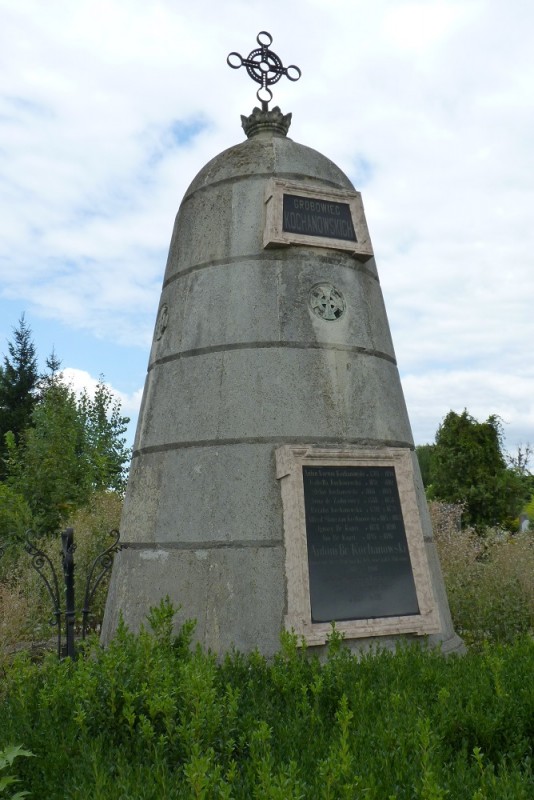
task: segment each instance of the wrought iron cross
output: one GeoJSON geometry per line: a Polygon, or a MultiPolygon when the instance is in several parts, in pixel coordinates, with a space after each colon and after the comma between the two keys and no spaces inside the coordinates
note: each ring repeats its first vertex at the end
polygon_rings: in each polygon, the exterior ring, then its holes
{"type": "Polygon", "coordinates": [[[301,76],[301,69],[294,65],[284,67],[280,58],[269,48],[273,40],[271,35],[265,31],[261,31],[257,37],[257,42],[261,47],[252,50],[248,57],[244,59],[238,52],[231,52],[226,59],[230,68],[237,69],[244,65],[250,77],[256,82],[262,84],[256,95],[262,106],[262,110],[267,111],[268,105],[273,96],[269,86],[279,81],[284,74],[290,81],[297,81],[301,76]]]}

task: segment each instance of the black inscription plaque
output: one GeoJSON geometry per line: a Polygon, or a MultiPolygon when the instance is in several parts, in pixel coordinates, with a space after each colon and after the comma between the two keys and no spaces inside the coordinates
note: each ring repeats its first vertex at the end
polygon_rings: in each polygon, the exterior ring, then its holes
{"type": "Polygon", "coordinates": [[[283,193],[283,230],[286,232],[358,242],[352,220],[350,205],[346,203],[317,198],[311,198],[283,193]]]}
{"type": "Polygon", "coordinates": [[[384,466],[303,466],[304,493],[312,622],[325,622],[419,614],[419,610],[394,467],[384,466]]]}

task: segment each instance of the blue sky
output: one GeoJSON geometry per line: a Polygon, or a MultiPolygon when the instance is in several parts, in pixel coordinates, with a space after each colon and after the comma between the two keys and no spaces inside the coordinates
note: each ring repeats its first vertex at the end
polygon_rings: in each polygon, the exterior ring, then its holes
{"type": "Polygon", "coordinates": [[[480,419],[495,413],[503,417],[508,448],[534,441],[533,291],[534,113],[532,101],[534,6],[525,0],[421,0],[329,0],[259,1],[111,0],[0,0],[0,350],[2,354],[23,311],[43,362],[53,346],[74,386],[91,386],[102,373],[136,422],[169,241],[181,197],[198,170],[213,156],[243,139],[239,118],[255,105],[255,87],[242,70],[229,70],[225,58],[231,50],[247,55],[256,45],[257,31],[269,30],[282,61],[302,68],[300,82],[281,81],[273,87],[275,103],[294,114],[289,136],[332,157],[362,192],[416,443],[431,441],[445,413],[465,408],[480,419]]]}

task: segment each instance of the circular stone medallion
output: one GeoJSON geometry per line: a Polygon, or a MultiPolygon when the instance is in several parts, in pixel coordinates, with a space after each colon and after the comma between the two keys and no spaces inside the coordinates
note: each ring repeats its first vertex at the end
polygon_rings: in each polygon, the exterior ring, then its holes
{"type": "Polygon", "coordinates": [[[329,283],[321,283],[313,286],[310,292],[310,296],[309,303],[311,308],[316,315],[325,320],[334,321],[340,318],[344,312],[346,307],[345,301],[341,292],[329,283]]]}
{"type": "Polygon", "coordinates": [[[155,329],[155,338],[158,342],[160,340],[168,324],[168,308],[166,304],[163,304],[160,309],[155,329]]]}

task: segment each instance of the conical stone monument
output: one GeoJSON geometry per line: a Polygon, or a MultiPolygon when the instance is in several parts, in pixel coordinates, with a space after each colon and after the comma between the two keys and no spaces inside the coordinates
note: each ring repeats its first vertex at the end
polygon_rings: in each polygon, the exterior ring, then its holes
{"type": "Polygon", "coordinates": [[[311,647],[322,650],[334,623],[352,649],[367,648],[372,641],[389,647],[401,636],[440,645],[444,653],[463,649],[451,621],[361,197],[344,173],[324,155],[287,137],[291,116],[269,108],[270,86],[284,74],[296,80],[301,74],[296,67],[285,68],[269,47],[273,39],[263,31],[247,60],[231,53],[230,66],[243,66],[262,86],[257,95],[263,105],[242,121],[247,140],[213,158],[198,174],[184,196],[175,222],[157,317],[121,524],[122,550],[115,559],[102,634],[104,643],[111,640],[121,613],[128,627],[138,630],[150,608],[167,595],[180,610],[176,624],[195,618],[197,639],[215,652],[258,649],[268,656],[278,649],[282,629],[293,630],[311,647]]]}

